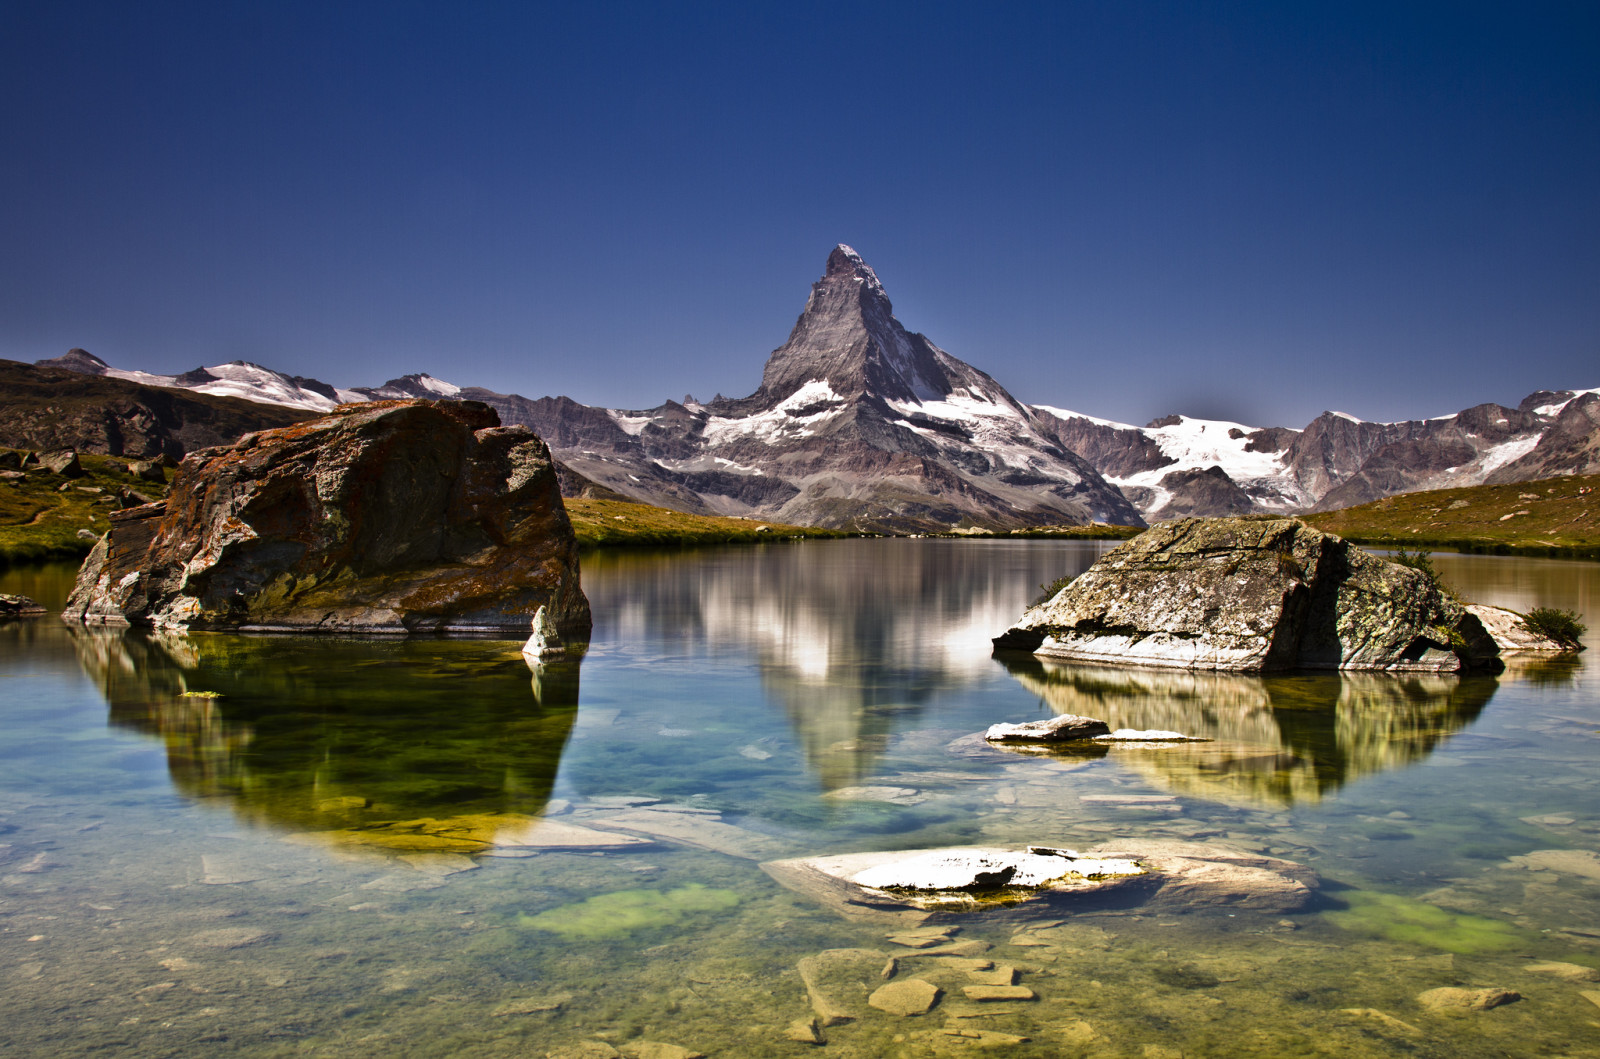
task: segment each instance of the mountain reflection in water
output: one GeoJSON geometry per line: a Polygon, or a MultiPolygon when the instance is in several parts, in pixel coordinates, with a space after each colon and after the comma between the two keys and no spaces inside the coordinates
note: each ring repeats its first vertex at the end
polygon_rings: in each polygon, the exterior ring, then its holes
{"type": "Polygon", "coordinates": [[[1146,747],[1135,744],[1111,746],[1106,756],[1174,791],[1224,802],[1281,806],[1315,802],[1356,777],[1415,763],[1478,717],[1499,686],[1494,678],[1434,674],[1395,674],[1353,671],[1264,677],[1176,670],[1094,667],[1049,662],[1026,655],[1003,659],[1011,674],[1056,714],[1076,714],[1105,720],[1113,728],[1170,730],[1208,738],[1214,742],[1146,747]]]}
{"type": "Polygon", "coordinates": [[[188,798],[225,800],[240,819],[281,828],[317,832],[335,843],[358,844],[365,833],[373,845],[471,851],[491,841],[496,826],[521,826],[544,810],[577,712],[578,662],[539,667],[532,678],[516,644],[469,640],[252,637],[217,634],[172,635],[140,630],[69,627],[82,667],[107,700],[112,725],[161,739],[174,787],[188,798]],[[395,839],[395,827],[402,831],[434,838],[395,839]]]}
{"type": "Polygon", "coordinates": [[[825,791],[856,785],[871,775],[893,734],[913,725],[936,694],[994,679],[991,638],[1006,628],[1029,602],[1037,584],[1086,569],[1116,541],[1000,542],[862,540],[839,544],[786,544],[684,553],[604,552],[583,557],[583,582],[596,618],[595,639],[634,643],[670,636],[674,650],[739,645],[753,651],[765,693],[782,707],[810,768],[825,791]]]}

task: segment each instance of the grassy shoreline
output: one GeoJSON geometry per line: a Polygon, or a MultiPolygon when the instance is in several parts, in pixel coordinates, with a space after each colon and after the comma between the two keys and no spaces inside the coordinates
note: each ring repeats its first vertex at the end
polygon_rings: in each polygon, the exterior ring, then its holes
{"type": "MultiPolygon", "coordinates": [[[[1343,510],[1301,516],[1307,523],[1361,545],[1600,561],[1600,474],[1494,486],[1480,486],[1401,494],[1343,510]]],[[[0,567],[81,560],[95,541],[78,535],[80,530],[102,533],[122,488],[159,498],[166,487],[128,473],[126,458],[80,453],[83,476],[70,479],[30,468],[24,477],[0,481],[0,567]]],[[[833,539],[871,535],[855,531],[798,526],[743,518],[693,515],[629,501],[605,499],[569,499],[564,501],[581,550],[624,547],[694,547],[782,540],[833,539]]],[[[907,536],[949,539],[1059,540],[1063,539],[1124,540],[1143,532],[1139,528],[1098,523],[1084,526],[1053,526],[1008,530],[965,528],[907,536]]]]}
{"type": "Polygon", "coordinates": [[[1600,560],[1600,475],[1570,476],[1504,485],[1467,487],[1400,494],[1342,510],[1302,516],[1307,523],[1358,544],[1469,553],[1589,560],[1600,560]]]}

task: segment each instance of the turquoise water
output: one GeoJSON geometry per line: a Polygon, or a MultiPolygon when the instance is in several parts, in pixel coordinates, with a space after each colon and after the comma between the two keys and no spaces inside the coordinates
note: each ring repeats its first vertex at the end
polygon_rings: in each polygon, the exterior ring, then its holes
{"type": "MultiPolygon", "coordinates": [[[[1104,545],[1082,542],[842,541],[585,558],[596,638],[583,660],[530,671],[512,640],[269,637],[70,630],[53,618],[0,625],[0,1043],[13,1055],[410,1055],[681,1054],[648,1043],[722,1056],[941,1056],[993,1049],[1020,1056],[1600,1055],[1600,982],[1583,978],[1600,964],[1600,683],[1587,659],[1521,663],[1496,679],[1324,674],[1263,679],[1048,665],[991,658],[988,644],[1050,579],[1085,568],[1104,545]],[[977,917],[958,936],[1031,989],[1034,999],[995,1004],[966,999],[975,971],[914,952],[772,881],[760,861],[816,854],[963,844],[1136,845],[1141,839],[1219,844],[1303,862],[1324,879],[1318,904],[1289,916],[1041,912],[1029,929],[977,917]],[[927,1014],[899,1017],[867,1007],[819,1046],[787,1040],[789,1026],[812,1015],[800,961],[836,948],[878,951],[944,992],[927,1014]],[[1052,759],[973,751],[964,739],[989,724],[1058,713],[1098,715],[1119,726],[1182,729],[1214,742],[1052,759]],[[1435,1011],[1417,997],[1439,987],[1511,989],[1522,998],[1487,1010],[1435,1011]]],[[[1441,554],[1434,561],[1464,595],[1487,603],[1576,609],[1600,627],[1600,566],[1441,554]]],[[[0,585],[59,607],[71,570],[8,570],[0,585]]]]}

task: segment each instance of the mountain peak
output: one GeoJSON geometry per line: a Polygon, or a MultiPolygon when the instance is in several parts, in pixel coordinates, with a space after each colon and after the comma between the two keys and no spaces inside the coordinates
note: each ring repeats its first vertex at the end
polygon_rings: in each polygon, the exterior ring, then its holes
{"type": "Polygon", "coordinates": [[[847,244],[839,243],[833,250],[828,257],[823,281],[840,279],[861,281],[867,289],[879,294],[883,294],[883,287],[874,271],[854,249],[847,244]]]}

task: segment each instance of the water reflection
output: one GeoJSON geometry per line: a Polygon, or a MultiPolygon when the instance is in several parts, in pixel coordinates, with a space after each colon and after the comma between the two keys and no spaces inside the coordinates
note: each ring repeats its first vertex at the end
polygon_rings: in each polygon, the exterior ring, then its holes
{"type": "Polygon", "coordinates": [[[1187,671],[1076,666],[1016,654],[1002,660],[1012,675],[1054,713],[1099,717],[1115,728],[1171,730],[1211,738],[1214,742],[1160,747],[1116,746],[1110,757],[1172,790],[1223,802],[1276,805],[1313,803],[1357,777],[1416,763],[1477,718],[1499,686],[1493,678],[1432,674],[1344,672],[1262,677],[1187,671]]]}
{"type": "Polygon", "coordinates": [[[188,798],[225,802],[241,819],[274,827],[325,833],[331,842],[359,842],[363,831],[378,845],[407,846],[383,834],[405,821],[432,821],[409,831],[467,833],[455,846],[430,840],[411,842],[409,848],[482,848],[499,826],[522,826],[544,810],[577,713],[579,663],[542,666],[531,676],[515,644],[478,640],[337,640],[200,634],[180,636],[136,630],[69,627],[80,664],[107,700],[111,725],[161,739],[174,787],[188,798]]]}
{"type": "Polygon", "coordinates": [[[677,649],[748,650],[754,655],[766,695],[781,705],[812,771],[826,791],[854,785],[871,774],[892,733],[914,721],[935,695],[993,678],[990,638],[1008,626],[1030,601],[1037,585],[1068,573],[1080,573],[1115,542],[1001,542],[861,540],[662,554],[615,552],[584,556],[582,583],[596,617],[595,640],[637,643],[669,636],[677,649]]]}

